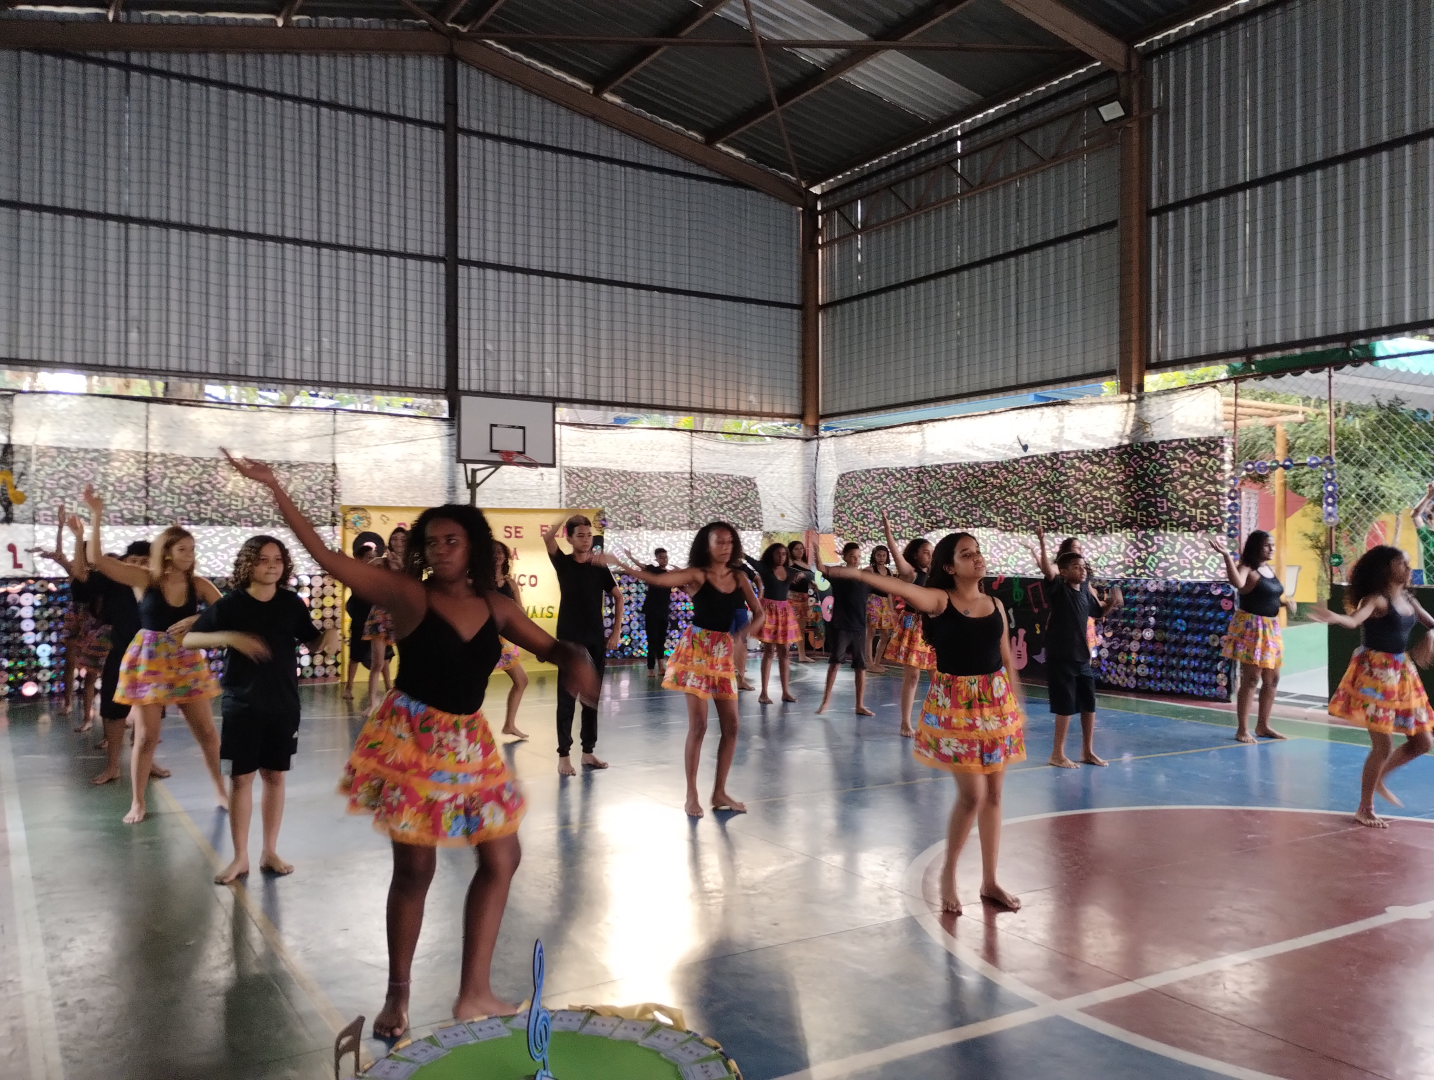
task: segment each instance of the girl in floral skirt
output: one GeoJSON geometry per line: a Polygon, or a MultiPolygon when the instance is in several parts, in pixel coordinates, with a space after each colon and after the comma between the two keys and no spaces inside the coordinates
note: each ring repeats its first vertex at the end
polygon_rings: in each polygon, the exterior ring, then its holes
{"type": "MultiPolygon", "coordinates": [[[[518,647],[511,642],[504,640],[501,658],[496,669],[508,674],[512,684],[507,697],[505,722],[501,733],[513,736],[520,740],[525,740],[529,737],[517,727],[516,720],[518,709],[529,682],[526,672],[522,665],[518,647]]],[[[510,573],[513,554],[502,541],[494,541],[495,573],[498,592],[508,597],[524,611],[520,587],[510,573]]]]}
{"type": "MultiPolygon", "coordinates": [[[[885,671],[883,663],[891,635],[897,626],[893,605],[893,598],[884,591],[874,591],[867,599],[867,643],[868,671],[879,674],[885,671]]],[[[869,555],[869,571],[881,577],[895,576],[890,565],[892,548],[885,545],[876,545],[869,555]]]]}
{"type": "MultiPolygon", "coordinates": [[[[396,645],[392,615],[383,607],[374,604],[370,609],[363,626],[362,639],[369,643],[370,666],[368,699],[370,713],[376,707],[382,695],[379,691],[380,676],[384,694],[391,688],[389,651],[396,645]]],[[[405,526],[398,526],[389,534],[387,551],[372,560],[373,564],[398,571],[404,567],[409,531],[405,526]]]]}
{"type": "Polygon", "coordinates": [[[1402,805],[1383,784],[1386,774],[1430,751],[1434,713],[1415,665],[1427,666],[1434,657],[1434,635],[1427,634],[1411,650],[1407,638],[1417,622],[1434,628],[1434,620],[1406,589],[1412,575],[1406,555],[1396,548],[1382,544],[1367,551],[1353,567],[1345,594],[1346,615],[1331,612],[1322,603],[1310,614],[1318,621],[1361,631],[1361,643],[1329,705],[1330,714],[1368,728],[1372,748],[1363,768],[1360,803],[1354,819],[1365,827],[1385,828],[1389,823],[1373,813],[1373,796],[1376,792],[1396,806],[1402,805]],[[1403,744],[1393,749],[1394,734],[1405,736],[1403,744]]]}
{"type": "Polygon", "coordinates": [[[1282,740],[1286,737],[1270,727],[1269,720],[1274,703],[1282,660],[1282,636],[1279,618],[1281,606],[1287,604],[1292,612],[1295,606],[1293,598],[1283,599],[1284,587],[1267,564],[1274,554],[1274,544],[1269,532],[1253,529],[1247,539],[1237,563],[1221,538],[1210,538],[1210,547],[1223,558],[1228,581],[1238,592],[1238,606],[1222,644],[1222,655],[1239,664],[1239,683],[1236,700],[1237,742],[1254,743],[1257,737],[1282,740]],[[1249,731],[1249,709],[1258,686],[1259,690],[1258,716],[1254,736],[1249,731]]]}
{"type": "Polygon", "coordinates": [[[764,552],[759,562],[744,555],[744,559],[761,576],[763,588],[761,603],[765,614],[764,622],[756,637],[762,644],[760,704],[772,704],[768,689],[773,658],[777,659],[783,702],[793,703],[797,700],[789,689],[790,647],[800,641],[804,628],[798,621],[790,590],[801,576],[788,562],[788,548],[780,543],[772,543],[764,552]]]}
{"type": "MultiPolygon", "coordinates": [[[[897,621],[895,630],[886,650],[886,658],[903,667],[901,694],[901,723],[899,734],[903,737],[914,737],[915,729],[912,724],[912,713],[922,671],[935,671],[935,655],[923,637],[920,612],[908,606],[899,596],[893,595],[892,599],[897,621]]],[[[896,552],[896,573],[901,580],[921,586],[926,585],[933,549],[930,541],[919,537],[912,540],[898,552],[888,515],[883,511],[882,520],[889,550],[896,552]]]]}
{"type": "Polygon", "coordinates": [[[746,807],[728,794],[725,786],[735,752],[738,729],[738,682],[731,628],[734,614],[744,603],[751,614],[749,632],[761,635],[766,615],[741,567],[744,562],[740,539],[734,526],[720,521],[705,525],[696,533],[685,569],[652,574],[628,554],[622,571],[648,584],[666,588],[692,587],[693,617],[666,666],[663,688],[687,694],[689,729],[684,756],[687,789],[685,811],[693,818],[704,816],[697,790],[697,772],[707,725],[707,701],[714,701],[721,731],[712,801],[713,811],[745,812],[746,807]]]}
{"type": "Polygon", "coordinates": [[[916,730],[914,755],[921,763],[953,773],[958,796],[949,821],[946,855],[941,877],[942,911],[961,914],[956,881],[957,860],[974,822],[979,828],[983,871],[980,898],[1012,911],[1020,909],[1020,899],[999,885],[996,875],[1001,823],[1001,798],[1005,767],[1024,760],[1024,705],[1006,631],[1006,613],[1000,601],[980,589],[987,568],[976,538],[967,532],[948,534],[934,548],[926,587],[844,566],[825,567],[828,576],[853,578],[887,589],[923,615],[923,634],[936,656],[936,667],[916,730]]]}
{"type": "Polygon", "coordinates": [[[229,456],[237,472],[269,488],[286,523],[322,569],[391,614],[401,662],[395,684],[360,732],[341,782],[351,812],[373,814],[375,827],[392,841],[393,871],[388,897],[389,983],[385,1003],[372,1025],[375,1038],[397,1038],[407,1029],[411,967],[439,846],[476,848],[477,867],[466,897],[461,984],[453,1015],[460,1019],[515,1011],[490,988],[491,962],[510,884],[521,855],[517,832],[525,805],[481,711],[486,684],[502,653],[501,636],[558,665],[564,686],[576,696],[595,701],[599,686],[585,651],[556,641],[531,622],[515,602],[495,590],[493,534],[481,511],[469,506],[449,505],[426,510],[414,524],[402,571],[365,563],[329,549],[265,464],[229,456]]]}

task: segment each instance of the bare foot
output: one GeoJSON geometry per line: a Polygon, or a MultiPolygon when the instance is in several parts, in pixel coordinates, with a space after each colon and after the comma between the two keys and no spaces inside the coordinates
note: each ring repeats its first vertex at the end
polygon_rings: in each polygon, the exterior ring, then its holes
{"type": "Polygon", "coordinates": [[[215,804],[217,810],[227,813],[229,810],[229,799],[227,793],[221,791],[216,795],[215,804]]]}
{"type": "Polygon", "coordinates": [[[1254,744],[1257,740],[1247,731],[1240,731],[1235,737],[1236,741],[1247,744],[1254,744]]]}
{"type": "Polygon", "coordinates": [[[744,680],[739,682],[739,689],[743,691],[753,691],[756,689],[755,685],[744,680]]]}
{"type": "Polygon", "coordinates": [[[102,750],[107,748],[108,740],[103,738],[94,744],[94,749],[102,750]]]}
{"type": "Polygon", "coordinates": [[[1398,808],[1402,808],[1404,804],[1387,788],[1382,780],[1377,783],[1376,789],[1376,793],[1392,805],[1398,808]]]}
{"type": "Polygon", "coordinates": [[[373,1037],[381,1039],[396,1039],[402,1036],[408,1027],[408,983],[398,984],[390,982],[387,995],[382,1009],[373,1021],[373,1037]]]}
{"type": "Polygon", "coordinates": [[[773,703],[772,699],[764,692],[758,699],[759,704],[768,705],[773,703]]]}
{"type": "Polygon", "coordinates": [[[150,772],[150,777],[156,779],[163,779],[168,778],[172,775],[169,769],[152,762],[150,772]]]}
{"type": "Polygon", "coordinates": [[[1049,764],[1056,767],[1068,769],[1073,769],[1078,768],[1078,764],[1062,754],[1055,754],[1053,753],[1049,760],[1049,764]]]}
{"type": "Polygon", "coordinates": [[[1108,762],[1091,752],[1082,756],[1081,760],[1083,763],[1098,766],[1107,766],[1108,762]]]}
{"type": "Polygon", "coordinates": [[[87,732],[93,729],[93,720],[87,717],[81,724],[73,729],[76,732],[87,732]]]}
{"type": "Polygon", "coordinates": [[[941,910],[945,913],[953,914],[958,916],[962,914],[962,905],[954,890],[948,892],[943,886],[941,901],[941,910]]]}
{"type": "Polygon", "coordinates": [[[515,723],[505,723],[501,734],[512,736],[520,740],[526,740],[530,737],[518,728],[515,723]]]}
{"type": "Polygon", "coordinates": [[[884,665],[877,665],[875,666],[869,666],[865,669],[868,673],[877,674],[882,674],[886,673],[887,669],[884,665]]]}
{"type": "Polygon", "coordinates": [[[228,885],[242,877],[247,877],[250,871],[247,855],[236,857],[226,868],[214,877],[214,883],[220,885],[228,885]]]}
{"type": "Polygon", "coordinates": [[[478,995],[468,998],[459,997],[454,1003],[454,1018],[460,1022],[489,1016],[512,1016],[518,1011],[517,1005],[502,1000],[491,994],[478,995]]]}
{"type": "Polygon", "coordinates": [[[903,724],[899,731],[900,737],[910,738],[914,738],[915,733],[915,729],[908,724],[903,724]]]}
{"type": "Polygon", "coordinates": [[[608,763],[598,758],[595,754],[587,753],[582,755],[581,762],[584,767],[601,770],[609,767],[608,763]]]}
{"type": "Polygon", "coordinates": [[[566,776],[571,776],[576,775],[576,770],[568,756],[560,756],[558,762],[558,769],[559,775],[566,776]]]}
{"type": "Polygon", "coordinates": [[[695,796],[689,796],[684,808],[687,816],[694,818],[700,818],[704,816],[704,812],[701,807],[700,802],[695,796]]]}
{"type": "Polygon", "coordinates": [[[861,716],[873,716],[874,712],[864,706],[857,706],[855,710],[855,714],[861,716]]]}
{"type": "Polygon", "coordinates": [[[744,804],[733,799],[724,793],[720,795],[714,792],[712,800],[712,807],[714,812],[725,811],[736,813],[745,813],[747,808],[744,804]]]}
{"type": "Polygon", "coordinates": [[[784,693],[782,696],[782,701],[786,703],[794,703],[798,701],[797,697],[789,693],[784,693]]]}
{"type": "Polygon", "coordinates": [[[128,824],[135,824],[143,821],[146,815],[146,809],[144,803],[134,802],[129,811],[123,819],[123,823],[128,824]]]}
{"type": "Polygon", "coordinates": [[[103,785],[119,779],[120,774],[118,769],[110,769],[108,768],[92,778],[91,783],[97,786],[103,785]]]}
{"type": "Polygon", "coordinates": [[[1265,725],[1256,726],[1255,734],[1257,737],[1280,741],[1285,741],[1288,737],[1280,733],[1265,725]]]}
{"type": "Polygon", "coordinates": [[[829,708],[829,700],[824,699],[815,711],[819,715],[824,713],[829,708]]]}
{"type": "Polygon", "coordinates": [[[260,865],[262,871],[278,876],[285,876],[293,873],[294,869],[293,865],[285,861],[275,852],[271,852],[262,855],[260,865]]]}
{"type": "Polygon", "coordinates": [[[1019,910],[1021,906],[1020,899],[997,884],[987,887],[983,887],[980,893],[982,899],[1014,912],[1019,910]]]}
{"type": "Polygon", "coordinates": [[[1354,819],[1356,822],[1367,827],[1375,828],[1379,829],[1388,828],[1390,823],[1374,814],[1372,810],[1367,810],[1361,809],[1356,812],[1354,819]]]}

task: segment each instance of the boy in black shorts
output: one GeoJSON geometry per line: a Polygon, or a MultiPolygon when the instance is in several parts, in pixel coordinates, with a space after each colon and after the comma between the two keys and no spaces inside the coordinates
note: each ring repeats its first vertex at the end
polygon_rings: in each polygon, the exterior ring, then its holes
{"type": "Polygon", "coordinates": [[[248,844],[255,771],[263,778],[261,869],[282,876],[294,869],[275,850],[284,807],[285,777],[296,749],[300,713],[297,671],[297,646],[304,643],[312,652],[335,653],[339,647],[337,628],[319,631],[305,602],[289,589],[278,587],[293,575],[289,552],[278,539],[260,535],[245,541],[236,558],[231,591],[202,613],[182,643],[189,649],[228,649],[221,685],[224,689],[220,757],[231,763],[230,821],[234,860],[213,879],[218,884],[228,884],[249,873],[248,844]]]}
{"type": "MultiPolygon", "coordinates": [[[[838,669],[843,661],[849,656],[854,672],[855,696],[855,713],[862,716],[875,715],[863,704],[867,661],[866,653],[867,631],[867,603],[872,588],[862,581],[845,578],[829,578],[832,596],[832,615],[827,634],[828,669],[823,699],[816,711],[820,715],[827,710],[838,669]]],[[[849,568],[859,568],[860,545],[851,541],[843,546],[842,563],[849,568]]],[[[810,553],[813,566],[819,571],[824,570],[819,551],[813,546],[810,553]]]]}
{"type": "Polygon", "coordinates": [[[1056,576],[1047,578],[1051,615],[1046,634],[1047,661],[1046,665],[1050,710],[1055,716],[1055,735],[1050,764],[1061,768],[1076,768],[1077,764],[1066,756],[1064,748],[1071,717],[1080,713],[1082,728],[1082,762],[1103,767],[1107,762],[1094,754],[1093,743],[1096,705],[1094,676],[1087,633],[1088,620],[1095,614],[1103,616],[1121,605],[1122,600],[1119,587],[1112,587],[1103,605],[1092,594],[1088,581],[1088,567],[1081,553],[1069,551],[1058,557],[1056,576]]]}

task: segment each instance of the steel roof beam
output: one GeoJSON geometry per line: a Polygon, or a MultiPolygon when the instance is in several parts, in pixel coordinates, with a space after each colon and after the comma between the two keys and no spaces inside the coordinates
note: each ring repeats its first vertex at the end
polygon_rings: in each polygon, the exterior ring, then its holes
{"type": "Polygon", "coordinates": [[[1117,72],[1125,73],[1133,67],[1133,50],[1126,42],[1102,29],[1066,7],[1057,0],[1002,0],[1005,6],[1079,49],[1087,55],[1117,72]]]}
{"type": "MultiPolygon", "coordinates": [[[[599,79],[592,92],[600,97],[610,92],[623,82],[629,79],[663,52],[667,46],[648,46],[639,55],[609,74],[599,79]]],[[[719,11],[730,0],[708,0],[681,21],[668,29],[663,36],[676,39],[685,38],[719,11]]]]}

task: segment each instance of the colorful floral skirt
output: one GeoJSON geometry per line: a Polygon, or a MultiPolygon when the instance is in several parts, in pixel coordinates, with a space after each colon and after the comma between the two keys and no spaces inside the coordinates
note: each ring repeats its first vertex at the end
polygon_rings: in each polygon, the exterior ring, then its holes
{"type": "Polygon", "coordinates": [[[1283,647],[1278,617],[1265,617],[1241,610],[1236,610],[1222,644],[1222,655],[1237,662],[1274,670],[1281,666],[1283,647]]]}
{"type": "Polygon", "coordinates": [[[797,614],[791,601],[762,600],[765,617],[762,627],[756,636],[760,642],[784,645],[795,644],[799,639],[803,628],[798,621],[797,614]]]}
{"type": "Polygon", "coordinates": [[[372,813],[376,830],[399,842],[421,846],[471,847],[515,833],[525,811],[524,801],[481,712],[461,716],[437,710],[395,689],[390,691],[364,725],[345,768],[339,790],[348,797],[349,813],[372,813]]]}
{"type": "Polygon", "coordinates": [[[103,668],[111,648],[110,626],[101,622],[88,611],[80,611],[74,635],[70,639],[69,645],[76,669],[82,669],[88,672],[98,672],[103,668]]]}
{"type": "Polygon", "coordinates": [[[897,664],[927,671],[935,671],[935,651],[925,642],[920,613],[907,610],[900,615],[896,629],[885,651],[884,660],[897,664]]]}
{"type": "Polygon", "coordinates": [[[115,702],[129,705],[154,705],[177,704],[210,699],[219,695],[220,689],[203,651],[184,648],[174,636],[160,631],[141,630],[129,645],[121,662],[115,702]]]}
{"type": "Polygon", "coordinates": [[[988,675],[956,676],[934,671],[916,728],[914,755],[923,764],[953,772],[992,773],[1025,759],[1024,718],[1004,668],[988,675]]]}
{"type": "Polygon", "coordinates": [[[1086,635],[1087,645],[1089,649],[1094,649],[1098,646],[1099,639],[1096,626],[1096,620],[1092,618],[1087,619],[1086,635]]]}
{"type": "Polygon", "coordinates": [[[503,639],[501,656],[495,670],[507,672],[520,665],[520,652],[518,646],[503,639]]]}
{"type": "Polygon", "coordinates": [[[1348,668],[1329,704],[1328,713],[1363,726],[1373,732],[1406,736],[1431,730],[1434,725],[1434,713],[1416,667],[1407,654],[1395,654],[1367,649],[1361,645],[1354,653],[1348,668]]]}
{"type": "Polygon", "coordinates": [[[391,641],[393,637],[393,623],[391,614],[379,606],[372,606],[364,624],[362,635],[363,640],[372,640],[382,637],[391,641]]]}
{"type": "Polygon", "coordinates": [[[729,700],[738,698],[738,680],[735,666],[733,637],[728,633],[705,630],[689,625],[684,631],[676,648],[668,659],[662,685],[664,689],[681,691],[705,699],[729,700]]]}
{"type": "Polygon", "coordinates": [[[896,629],[896,620],[888,596],[870,595],[867,602],[867,619],[868,627],[880,631],[890,631],[896,629]]]}

